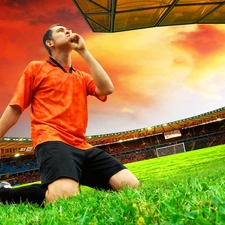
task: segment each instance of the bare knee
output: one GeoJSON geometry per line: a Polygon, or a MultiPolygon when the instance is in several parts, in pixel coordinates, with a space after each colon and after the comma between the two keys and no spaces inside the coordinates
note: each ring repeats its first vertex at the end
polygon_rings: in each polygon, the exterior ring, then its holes
{"type": "Polygon", "coordinates": [[[77,182],[71,179],[65,178],[61,178],[48,185],[48,189],[46,193],[46,203],[54,202],[61,198],[68,198],[66,197],[77,195],[79,191],[79,186],[77,182]]]}
{"type": "Polygon", "coordinates": [[[111,177],[109,181],[110,186],[115,190],[117,190],[128,187],[134,188],[138,188],[140,184],[139,180],[137,179],[133,173],[132,173],[127,169],[123,169],[111,177]]]}

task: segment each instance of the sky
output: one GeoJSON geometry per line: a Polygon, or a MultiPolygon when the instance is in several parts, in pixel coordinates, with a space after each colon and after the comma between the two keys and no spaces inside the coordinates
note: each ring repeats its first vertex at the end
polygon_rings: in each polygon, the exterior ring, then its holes
{"type": "MultiPolygon", "coordinates": [[[[0,115],[2,115],[13,94],[17,84],[27,64],[34,60],[47,60],[48,55],[42,43],[43,33],[53,24],[59,23],[79,34],[83,37],[89,50],[107,72],[112,80],[115,87],[114,93],[108,97],[107,101],[103,103],[92,97],[88,97],[89,119],[86,135],[94,135],[112,133],[148,127],[166,123],[198,115],[224,106],[225,94],[225,25],[190,25],[166,27],[160,27],[113,33],[94,33],[79,12],[72,0],[49,0],[41,1],[19,0],[1,0],[0,5],[1,10],[0,19],[0,115]]],[[[28,108],[24,112],[18,122],[6,133],[5,137],[30,137],[30,113],[28,108]]],[[[73,64],[75,68],[89,72],[88,67],[76,52],[72,52],[73,64]]]]}

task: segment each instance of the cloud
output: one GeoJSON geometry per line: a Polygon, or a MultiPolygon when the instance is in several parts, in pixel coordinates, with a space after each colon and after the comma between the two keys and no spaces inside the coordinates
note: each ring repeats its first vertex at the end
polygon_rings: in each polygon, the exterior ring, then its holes
{"type": "Polygon", "coordinates": [[[184,87],[190,92],[202,95],[203,98],[212,99],[221,99],[221,91],[224,90],[225,91],[224,85],[225,81],[224,76],[220,75],[225,73],[224,63],[225,39],[225,32],[224,27],[209,25],[196,25],[194,30],[190,30],[177,32],[177,35],[175,39],[171,41],[171,46],[178,50],[180,57],[176,57],[173,61],[173,65],[177,67],[179,66],[183,66],[183,68],[188,68],[189,72],[185,78],[183,82],[184,87]],[[220,83],[216,82],[216,80],[220,80],[220,83]]]}
{"type": "MultiPolygon", "coordinates": [[[[176,70],[171,67],[172,59],[168,52],[167,41],[167,37],[161,34],[167,31],[160,29],[158,30],[140,30],[132,32],[117,33],[111,34],[90,34],[85,37],[87,45],[92,53],[108,72],[115,86],[115,91],[111,97],[119,109],[125,105],[129,107],[134,104],[143,107],[147,105],[150,107],[155,107],[159,105],[160,98],[164,96],[167,89],[170,89],[167,82],[177,75],[177,71],[171,74],[171,70],[176,70]],[[104,46],[103,43],[107,43],[104,46]]],[[[74,61],[78,62],[76,58],[74,61]]]]}
{"type": "Polygon", "coordinates": [[[19,26],[21,24],[25,24],[29,25],[35,29],[36,33],[44,27],[45,31],[51,24],[59,23],[77,30],[81,33],[87,32],[89,30],[88,26],[75,5],[73,1],[67,0],[62,1],[60,0],[55,0],[54,2],[46,0],[47,1],[38,1],[34,2],[29,0],[4,0],[0,2],[1,11],[0,18],[2,27],[2,24],[8,24],[9,28],[18,28],[23,32],[27,33],[23,26],[19,26]],[[16,23],[18,26],[15,26],[16,23]]]}
{"type": "Polygon", "coordinates": [[[225,48],[225,41],[224,43],[225,35],[225,31],[221,29],[219,29],[215,26],[211,25],[198,25],[194,31],[185,31],[179,32],[177,33],[177,37],[174,41],[170,42],[176,47],[182,49],[190,54],[199,60],[203,57],[204,58],[215,54],[225,48]]]}
{"type": "Polygon", "coordinates": [[[172,62],[172,66],[175,67],[187,67],[191,66],[191,61],[187,58],[184,56],[180,56],[173,58],[172,62]]]}
{"type": "Polygon", "coordinates": [[[133,112],[133,110],[129,108],[125,107],[121,109],[122,114],[123,113],[127,113],[132,114],[133,112]]]}

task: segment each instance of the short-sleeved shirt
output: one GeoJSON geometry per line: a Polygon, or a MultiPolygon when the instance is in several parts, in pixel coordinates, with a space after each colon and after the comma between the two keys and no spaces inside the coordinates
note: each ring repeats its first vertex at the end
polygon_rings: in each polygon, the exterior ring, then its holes
{"type": "MultiPolygon", "coordinates": [[[[85,134],[88,120],[87,103],[87,97],[89,94],[98,98],[102,101],[106,101],[107,97],[98,97],[95,92],[96,85],[91,75],[79,70],[73,68],[71,73],[66,73],[60,68],[50,61],[33,61],[26,67],[16,89],[12,99],[8,105],[20,105],[22,113],[30,104],[31,108],[31,135],[34,148],[39,144],[49,141],[60,141],[81,149],[88,149],[92,147],[86,140],[85,134]]],[[[70,67],[63,67],[68,71],[70,67]]]]}

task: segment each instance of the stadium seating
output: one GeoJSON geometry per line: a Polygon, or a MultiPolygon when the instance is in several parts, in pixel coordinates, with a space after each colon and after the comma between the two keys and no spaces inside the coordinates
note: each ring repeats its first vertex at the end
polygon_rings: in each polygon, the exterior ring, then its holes
{"type": "MultiPolygon", "coordinates": [[[[181,130],[182,136],[171,139],[165,139],[163,134],[155,135],[127,141],[97,146],[107,152],[113,156],[119,161],[123,163],[128,163],[142,160],[157,157],[156,152],[156,148],[171,145],[178,143],[184,143],[185,145],[186,151],[190,151],[194,150],[218,145],[225,144],[225,123],[220,121],[221,122],[216,122],[197,126],[181,130]]],[[[40,180],[40,175],[38,171],[37,163],[34,155],[29,155],[22,157],[14,158],[10,158],[6,160],[0,164],[0,179],[9,180],[13,185],[24,183],[36,181],[40,180]]]]}

